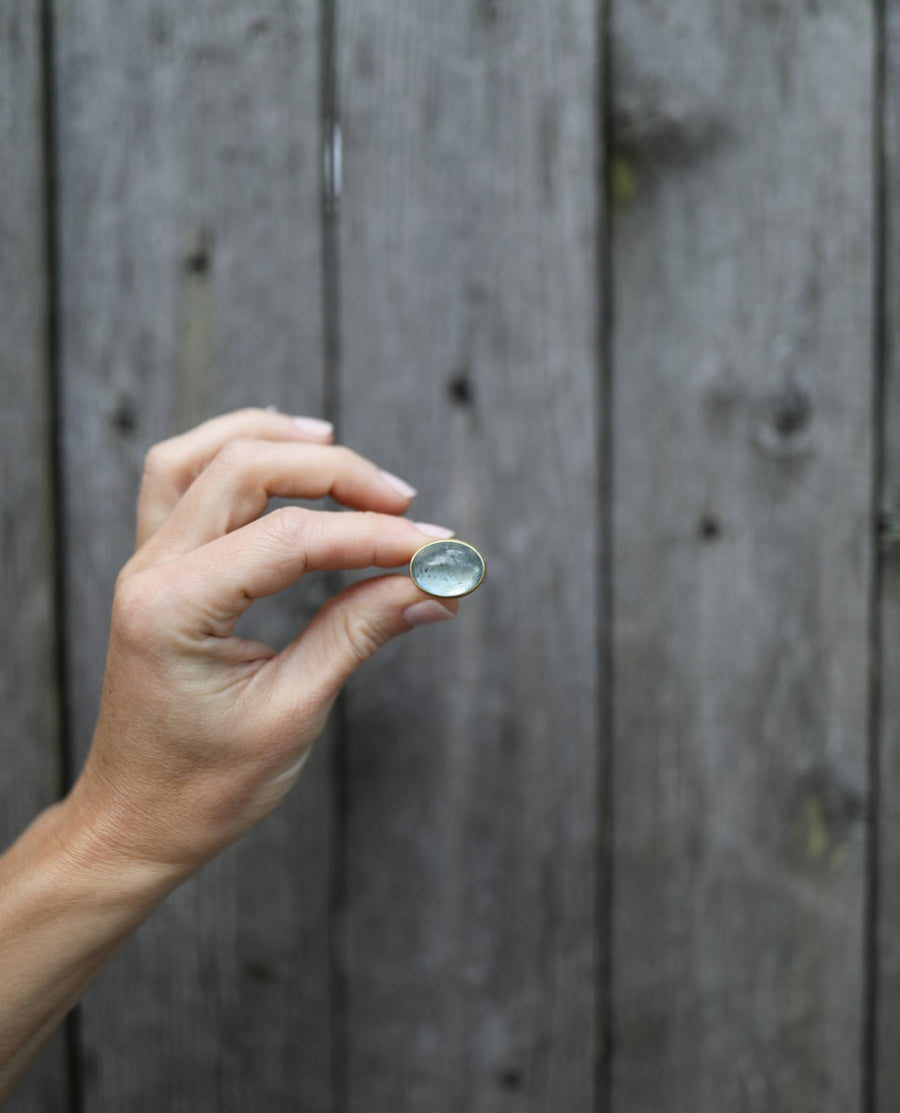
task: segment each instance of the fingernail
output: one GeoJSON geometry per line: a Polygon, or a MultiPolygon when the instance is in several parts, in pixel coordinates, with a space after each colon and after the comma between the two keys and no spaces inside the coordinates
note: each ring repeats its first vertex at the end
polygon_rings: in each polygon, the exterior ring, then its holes
{"type": "Polygon", "coordinates": [[[447,539],[455,536],[455,531],[442,526],[429,523],[416,522],[415,525],[418,530],[427,536],[439,539],[447,539]]]}
{"type": "Polygon", "coordinates": [[[427,600],[407,607],[402,613],[404,619],[409,627],[413,628],[424,625],[440,622],[455,617],[456,609],[451,610],[448,606],[434,600],[427,600]]]}
{"type": "Polygon", "coordinates": [[[405,498],[413,498],[417,493],[416,489],[398,477],[386,471],[382,470],[380,473],[385,482],[405,498]]]}
{"type": "Polygon", "coordinates": [[[295,416],[292,419],[296,426],[304,432],[311,435],[322,436],[328,436],[332,435],[334,431],[334,427],[331,422],[315,418],[300,416],[295,416]]]}
{"type": "Polygon", "coordinates": [[[278,413],[280,412],[277,406],[273,404],[270,404],[264,407],[265,412],[270,413],[278,413]]]}

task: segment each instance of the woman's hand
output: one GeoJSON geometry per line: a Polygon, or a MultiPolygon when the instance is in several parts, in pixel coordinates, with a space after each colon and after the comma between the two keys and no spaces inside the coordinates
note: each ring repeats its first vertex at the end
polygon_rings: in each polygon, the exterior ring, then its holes
{"type": "Polygon", "coordinates": [[[185,877],[269,813],[290,790],[344,680],[385,642],[415,625],[451,617],[457,605],[427,599],[406,576],[379,576],[347,588],[327,603],[282,653],[234,634],[236,623],[254,600],[284,589],[310,570],[401,567],[425,542],[452,532],[398,518],[409,506],[415,490],[347,449],[332,446],[327,425],[252,409],[218,418],[150,450],[138,505],[138,549],[117,580],[101,711],[88,761],[67,803],[77,853],[97,854],[110,863],[145,864],[185,877]],[[329,495],[355,513],[285,507],[263,516],[270,496],[312,500],[329,495]]]}
{"type": "Polygon", "coordinates": [[[217,419],[151,450],[139,501],[138,549],[117,580],[101,712],[86,765],[69,797],[41,814],[0,860],[0,1105],[11,1092],[44,1041],[120,945],[173,887],[274,808],[294,781],[344,679],[385,641],[413,626],[450,617],[456,605],[426,599],[406,576],[377,577],[350,587],[333,598],[282,653],[234,635],[235,624],[255,599],[279,591],[310,570],[400,566],[426,541],[450,532],[400,519],[415,493],[406,484],[346,449],[333,447],[324,424],[261,411],[244,411],[217,419]],[[327,512],[288,507],[262,517],[270,495],[307,499],[329,495],[358,512],[327,512]]]}

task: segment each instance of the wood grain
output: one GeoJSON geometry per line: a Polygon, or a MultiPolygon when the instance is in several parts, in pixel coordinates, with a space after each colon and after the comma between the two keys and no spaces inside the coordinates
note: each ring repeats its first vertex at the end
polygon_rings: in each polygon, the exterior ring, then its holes
{"type": "Polygon", "coordinates": [[[878,124],[883,146],[883,291],[884,382],[879,426],[884,440],[879,511],[881,524],[878,609],[880,657],[877,679],[880,698],[876,716],[878,728],[875,769],[878,777],[877,806],[875,932],[876,951],[872,982],[873,1058],[873,1113],[886,1113],[894,1107],[900,1087],[900,1066],[896,1053],[900,1032],[900,901],[895,883],[900,867],[900,691],[897,680],[900,675],[900,324],[896,311],[900,277],[900,209],[896,200],[900,179],[900,11],[894,3],[885,6],[884,75],[884,102],[878,124]]]}
{"type": "MultiPolygon", "coordinates": [[[[900,1084],[900,900],[900,758],[895,674],[900,666],[900,325],[897,321],[900,8],[840,0],[724,5],[708,0],[589,3],[578,0],[340,0],[335,75],[319,72],[331,0],[119,4],[112,0],[52,0],[56,135],[44,136],[41,4],[0,4],[0,519],[2,523],[0,693],[9,739],[0,766],[0,840],[7,842],[60,788],[60,696],[66,696],[75,767],[87,751],[97,707],[113,579],[132,546],[134,498],[146,447],[210,414],[250,403],[315,414],[335,402],[341,438],[420,488],[414,516],[448,524],[486,553],[489,578],[453,623],[414,632],[385,649],[353,682],[337,725],[282,811],[166,902],[85,998],[70,1095],[63,1035],[56,1037],[10,1106],[13,1113],[167,1111],[583,1113],[893,1113],[900,1084]],[[320,120],[337,107],[343,131],[343,192],[322,233],[320,120]],[[54,492],[50,305],[58,283],[61,489],[54,492]],[[63,511],[65,615],[54,615],[54,497],[63,511]],[[873,378],[878,301],[884,306],[884,391],[873,378]],[[49,213],[44,141],[56,157],[58,212],[49,213]],[[49,274],[48,220],[59,223],[59,274],[49,274]],[[879,692],[870,784],[870,674],[879,692]],[[58,692],[57,633],[63,630],[67,692],[58,692]]],[[[311,582],[261,608],[249,632],[282,644],[323,600],[328,583],[311,582]]]]}
{"type": "Polygon", "coordinates": [[[605,944],[597,918],[598,781],[604,741],[599,734],[597,643],[603,567],[598,550],[598,210],[598,16],[595,6],[571,2],[364,3],[342,0],[339,41],[345,178],[341,217],[342,316],[341,429],[346,439],[419,487],[415,515],[451,526],[486,553],[489,577],[451,626],[417,631],[379,655],[352,686],[347,704],[344,909],[346,1110],[351,1111],[566,1109],[570,1113],[595,1109],[599,955],[605,944]]]}
{"type": "MultiPolygon", "coordinates": [[[[57,797],[61,782],[60,713],[56,673],[56,625],[54,611],[54,485],[51,446],[52,387],[49,364],[48,321],[50,277],[47,273],[44,144],[43,71],[40,5],[35,2],[0,6],[0,316],[0,523],[2,527],[2,559],[0,563],[0,610],[4,634],[0,649],[0,704],[4,717],[0,786],[0,849],[9,844],[34,816],[57,797]]],[[[46,1113],[67,1109],[65,1038],[61,1033],[47,1046],[8,1107],[10,1113],[46,1113]]]]}
{"type": "Polygon", "coordinates": [[[614,292],[615,781],[613,1110],[844,1112],[860,1108],[866,843],[873,350],[873,13],[870,6],[839,0],[810,4],[721,5],[697,0],[680,4],[619,4],[613,8],[614,160],[613,268],[614,292]]]}
{"type": "MultiPolygon", "coordinates": [[[[67,583],[72,725],[79,760],[86,752],[96,711],[113,580],[131,545],[134,501],[143,453],[151,443],[217,412],[248,404],[274,404],[289,412],[320,414],[325,393],[321,331],[317,5],[312,1],[179,5],[169,0],[134,7],[109,0],[61,0],[56,4],[61,176],[63,439],[67,476],[67,583]]],[[[296,794],[280,813],[178,893],[152,918],[85,1000],[82,1016],[84,1108],[94,1113],[124,1110],[331,1110],[329,886],[331,796],[326,752],[311,763],[296,794]]],[[[321,588],[315,584],[270,602],[251,632],[283,645],[319,602],[321,588]]]]}

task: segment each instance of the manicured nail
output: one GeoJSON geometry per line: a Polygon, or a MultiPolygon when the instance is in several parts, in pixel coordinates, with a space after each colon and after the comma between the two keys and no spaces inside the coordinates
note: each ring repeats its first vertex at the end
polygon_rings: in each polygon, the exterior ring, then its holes
{"type": "Polygon", "coordinates": [[[448,606],[434,600],[427,600],[409,606],[402,612],[404,620],[411,628],[443,621],[454,617],[456,613],[455,609],[451,610],[448,606]]]}
{"type": "Polygon", "coordinates": [[[315,418],[299,416],[292,417],[292,419],[296,426],[305,433],[317,436],[331,436],[334,431],[334,427],[331,422],[315,418]]]}
{"type": "Polygon", "coordinates": [[[415,525],[418,530],[427,536],[437,539],[448,539],[455,536],[455,531],[442,526],[429,523],[416,522],[415,525]]]}
{"type": "Polygon", "coordinates": [[[380,473],[384,481],[398,493],[407,498],[413,498],[417,493],[416,489],[398,477],[386,471],[382,470],[380,473]]]}

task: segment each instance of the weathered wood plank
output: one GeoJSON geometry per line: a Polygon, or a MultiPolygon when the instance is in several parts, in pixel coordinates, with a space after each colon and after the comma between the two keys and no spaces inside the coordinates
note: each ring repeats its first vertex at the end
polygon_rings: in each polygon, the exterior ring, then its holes
{"type": "Polygon", "coordinates": [[[722,5],[710,0],[616,5],[612,11],[616,147],[614,232],[615,624],[614,1111],[849,1111],[861,1106],[870,533],[873,261],[873,6],[844,0],[805,4],[722,5]]]}
{"type": "MultiPolygon", "coordinates": [[[[57,0],[61,174],[63,412],[68,489],[68,588],[73,725],[79,758],[87,749],[96,709],[113,579],[131,544],[134,500],[143,452],[150,443],[206,416],[244,404],[273,404],[296,413],[320,413],[324,396],[320,285],[318,10],[316,1],[241,3],[122,5],[112,0],[57,0]]],[[[86,1110],[331,1110],[329,913],[330,797],[327,762],[318,754],[282,812],[167,902],[87,997],[82,1011],[86,1110]]],[[[266,609],[254,633],[283,644],[317,603],[316,588],[302,588],[266,609]]]]}
{"type": "Polygon", "coordinates": [[[342,0],[339,41],[345,177],[342,210],[342,436],[420,488],[415,514],[452,526],[487,553],[488,581],[452,626],[415,632],[380,655],[351,687],[347,707],[345,814],[346,1107],[348,1111],[565,1109],[571,1113],[594,1110],[598,952],[604,945],[596,920],[598,803],[598,519],[598,17],[595,4],[512,0],[400,3],[342,0]]]}
{"type": "MultiPolygon", "coordinates": [[[[2,526],[2,560],[0,564],[0,613],[5,634],[0,649],[0,706],[3,710],[3,743],[0,764],[0,847],[5,847],[39,811],[55,799],[61,784],[59,712],[55,659],[53,484],[48,327],[49,284],[46,269],[46,233],[41,12],[39,2],[0,5],[0,332],[0,522],[2,526]]],[[[36,1113],[67,1109],[65,1039],[59,1034],[46,1048],[8,1106],[10,1113],[36,1113]]]]}
{"type": "Polygon", "coordinates": [[[900,1087],[900,1063],[896,1052],[900,1039],[900,895],[897,891],[897,878],[900,874],[900,649],[900,323],[896,310],[900,279],[900,209],[896,195],[900,181],[900,9],[895,2],[885,5],[884,80],[881,124],[883,140],[883,215],[884,289],[879,291],[884,311],[884,379],[883,410],[880,419],[884,437],[883,470],[880,498],[881,535],[878,616],[880,651],[878,674],[880,705],[876,718],[879,728],[876,769],[878,776],[876,918],[877,965],[874,971],[874,1054],[873,1113],[886,1113],[895,1108],[900,1087]]]}

